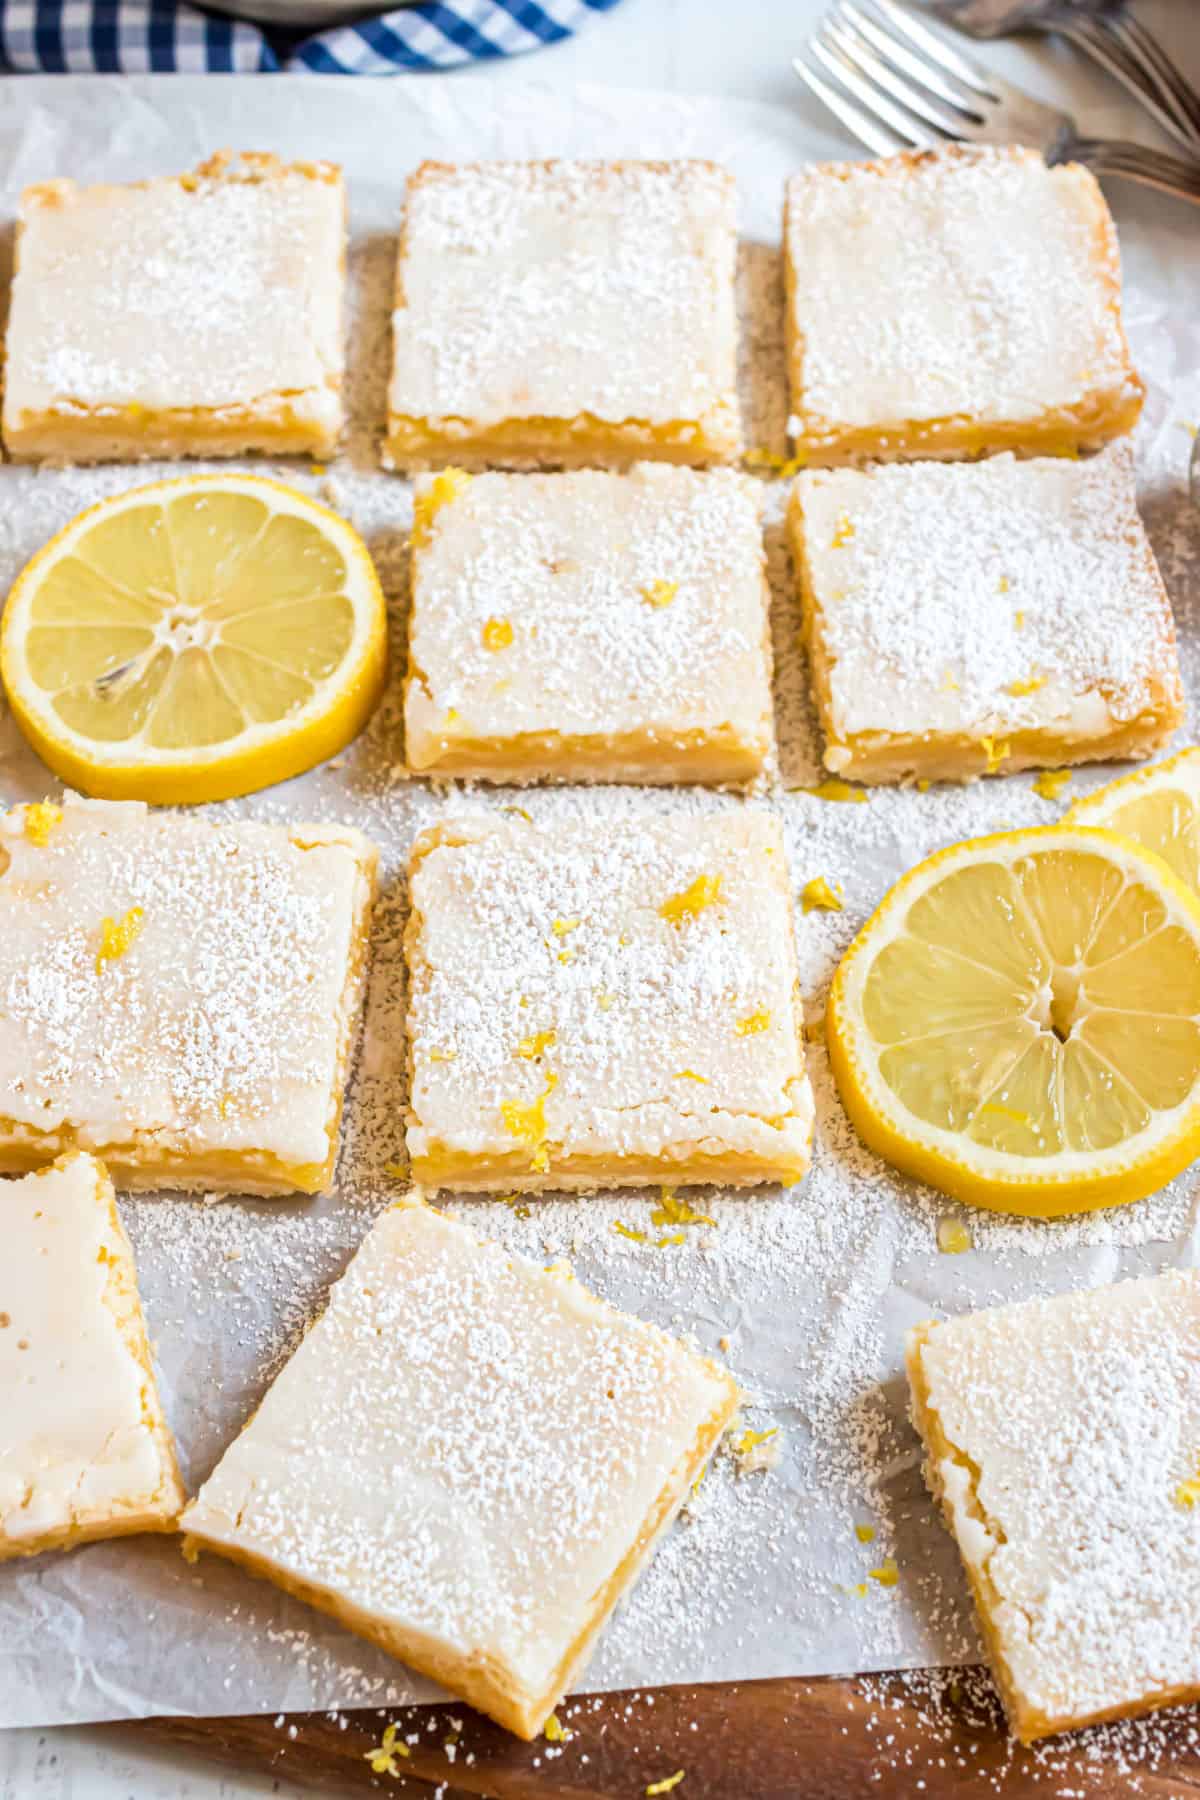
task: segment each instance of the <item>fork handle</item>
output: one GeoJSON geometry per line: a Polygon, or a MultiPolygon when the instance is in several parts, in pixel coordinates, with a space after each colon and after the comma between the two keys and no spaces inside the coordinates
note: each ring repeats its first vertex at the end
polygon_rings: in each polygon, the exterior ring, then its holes
{"type": "Polygon", "coordinates": [[[1069,135],[1059,142],[1047,159],[1052,162],[1078,161],[1086,166],[1097,176],[1132,180],[1200,205],[1200,158],[1185,160],[1149,149],[1131,141],[1084,138],[1069,135]]]}

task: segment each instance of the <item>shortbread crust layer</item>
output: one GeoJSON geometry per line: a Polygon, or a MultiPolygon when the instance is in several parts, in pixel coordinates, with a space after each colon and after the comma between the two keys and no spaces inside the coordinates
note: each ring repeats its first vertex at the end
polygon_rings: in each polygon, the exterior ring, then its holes
{"type": "Polygon", "coordinates": [[[399,250],[385,464],[410,471],[449,462],[465,467],[625,466],[644,457],[700,465],[734,459],[742,447],[735,387],[735,189],[731,176],[710,162],[507,162],[467,165],[425,164],[410,178],[399,250]]]}
{"type": "Polygon", "coordinates": [[[332,1294],[328,1306],[184,1516],[185,1552],[208,1548],[263,1574],[429,1675],[524,1738],[532,1738],[583,1665],[596,1635],[686,1498],[735,1411],[739,1390],[725,1371],[644,1324],[596,1301],[564,1268],[540,1269],[420,1204],[406,1201],[382,1215],[332,1294]]]}
{"type": "Polygon", "coordinates": [[[540,476],[443,474],[417,487],[406,713],[407,760],[412,770],[519,781],[555,778],[650,782],[745,782],[761,772],[773,739],[768,604],[757,484],[729,471],[700,472],[642,463],[626,476],[596,471],[540,476]]]}
{"type": "Polygon", "coordinates": [[[345,202],[340,170],[326,163],[285,163],[270,155],[221,152],[192,173],[118,186],[52,181],[24,190],[7,343],[3,428],[12,457],[82,462],[169,456],[226,456],[250,450],[333,454],[342,422],[342,290],[344,278],[345,202]]]}
{"type": "Polygon", "coordinates": [[[914,1420],[927,1449],[926,1478],[963,1557],[993,1667],[1013,1730],[1022,1742],[1200,1697],[1200,1511],[1194,1503],[1200,1454],[1200,1275],[1188,1270],[921,1325],[908,1334],[907,1361],[914,1420]]]}
{"type": "Polygon", "coordinates": [[[332,1179],[348,1063],[361,998],[377,852],[367,840],[345,828],[224,823],[149,811],[139,803],[90,802],[67,796],[61,807],[16,808],[0,822],[0,1170],[29,1170],[75,1147],[101,1154],[123,1188],[195,1188],[265,1194],[322,1191],[332,1179]]]}
{"type": "Polygon", "coordinates": [[[612,1185],[719,1183],[736,1186],[800,1179],[809,1165],[813,1105],[803,1058],[788,877],[778,822],[762,810],[747,808],[702,818],[549,829],[483,819],[451,820],[420,835],[410,867],[411,916],[407,934],[411,1095],[407,1140],[414,1178],[430,1188],[582,1191],[612,1185]]]}
{"type": "Polygon", "coordinates": [[[788,344],[795,450],[814,465],[916,457],[971,457],[1005,448],[1031,455],[1075,452],[1131,430],[1139,415],[1143,388],[1132,368],[1120,316],[1120,261],[1113,221],[1095,178],[1078,164],[1047,167],[1039,153],[1014,146],[944,146],[935,152],[915,152],[875,161],[807,166],[790,181],[784,223],[788,344]]]}
{"type": "Polygon", "coordinates": [[[132,1253],[119,1219],[111,1183],[103,1166],[87,1155],[70,1155],[24,1180],[0,1183],[0,1218],[5,1252],[0,1259],[0,1387],[5,1395],[0,1443],[0,1560],[68,1548],[101,1538],[171,1529],[184,1501],[172,1439],[161,1408],[139,1301],[132,1253]]]}
{"type": "Polygon", "coordinates": [[[973,465],[923,464],[803,473],[793,490],[788,525],[828,769],[863,782],[949,779],[1151,754],[1183,721],[1183,698],[1170,605],[1137,509],[1133,450],[1122,442],[1085,461],[999,457],[973,465]]]}

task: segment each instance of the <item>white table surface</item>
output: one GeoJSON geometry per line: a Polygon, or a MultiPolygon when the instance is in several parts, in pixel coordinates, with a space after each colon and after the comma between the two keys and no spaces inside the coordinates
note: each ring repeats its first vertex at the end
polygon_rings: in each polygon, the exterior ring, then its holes
{"type": "MultiPolygon", "coordinates": [[[[601,14],[573,40],[531,56],[488,65],[481,71],[496,79],[605,82],[626,87],[715,94],[807,108],[817,106],[791,73],[788,62],[825,10],[824,0],[625,0],[611,13],[601,14]]],[[[201,1758],[140,1748],[97,1728],[14,1731],[0,1735],[0,1800],[241,1800],[270,1795],[282,1800],[302,1800],[302,1790],[274,1779],[224,1775],[201,1758]]],[[[1139,0],[1139,15],[1170,44],[1194,81],[1200,82],[1200,8],[1191,0],[1139,0]]],[[[1164,143],[1148,119],[1097,71],[1093,106],[1079,122],[1089,134],[1136,136],[1148,143],[1164,143]]],[[[1007,45],[986,46],[981,54],[993,66],[1052,102],[1055,56],[1072,54],[1063,47],[1007,45]]],[[[425,80],[472,80],[481,70],[470,68],[425,80]]],[[[1182,208],[1181,228],[1200,229],[1200,220],[1182,208]]]]}

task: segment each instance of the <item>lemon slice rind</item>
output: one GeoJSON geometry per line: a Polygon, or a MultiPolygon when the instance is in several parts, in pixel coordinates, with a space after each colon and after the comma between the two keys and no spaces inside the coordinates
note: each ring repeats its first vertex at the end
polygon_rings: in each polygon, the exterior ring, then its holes
{"type": "Polygon", "coordinates": [[[1160,1188],[1200,1155],[1200,1066],[1185,1097],[1175,1106],[1156,1110],[1146,1127],[1106,1149],[1062,1150],[1050,1156],[1019,1155],[974,1140],[914,1114],[880,1073],[880,1047],[865,1023],[863,997],[870,971],[888,944],[900,936],[913,903],[936,888],[956,868],[975,862],[1015,863],[1026,854],[1052,849],[1099,852],[1124,877],[1151,889],[1162,904],[1165,925],[1178,927],[1195,946],[1200,965],[1200,898],[1173,874],[1165,860],[1109,831],[1064,823],[998,835],[948,847],[912,870],[891,889],[847,950],[832,983],[826,1014],[826,1038],[833,1072],[848,1117],[867,1146],[906,1174],[972,1205],[1029,1216],[1053,1217],[1134,1201],[1160,1188]]]}

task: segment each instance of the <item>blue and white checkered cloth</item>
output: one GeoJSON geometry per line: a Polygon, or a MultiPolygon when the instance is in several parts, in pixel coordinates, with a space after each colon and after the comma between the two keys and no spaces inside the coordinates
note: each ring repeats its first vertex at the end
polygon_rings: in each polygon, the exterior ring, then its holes
{"type": "Polygon", "coordinates": [[[0,73],[299,72],[378,75],[447,69],[472,61],[518,55],[568,38],[593,14],[611,9],[619,0],[429,0],[314,34],[263,27],[202,10],[182,0],[0,0],[0,73]]]}

